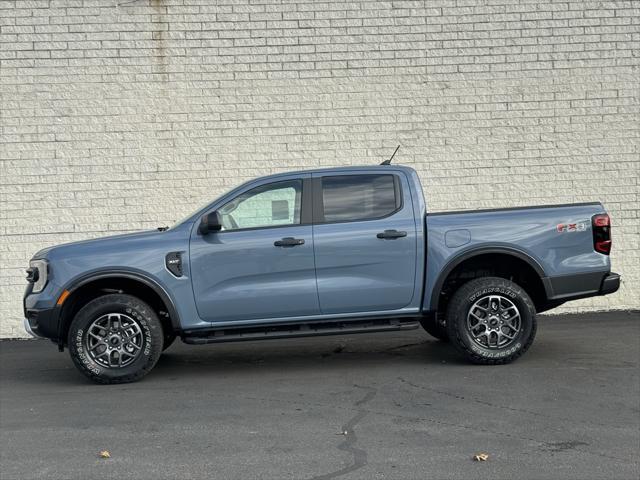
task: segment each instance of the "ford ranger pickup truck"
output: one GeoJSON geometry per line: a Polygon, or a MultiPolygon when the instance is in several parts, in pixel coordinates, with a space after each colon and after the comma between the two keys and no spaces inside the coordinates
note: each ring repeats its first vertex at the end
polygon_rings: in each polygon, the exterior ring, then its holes
{"type": "Polygon", "coordinates": [[[417,173],[406,166],[379,165],[283,173],[249,181],[170,227],[60,245],[40,250],[30,262],[24,299],[25,329],[34,336],[50,338],[63,351],[66,345],[77,368],[93,381],[106,384],[132,382],[145,376],[177,336],[190,345],[305,336],[378,332],[423,328],[437,339],[448,342],[473,364],[504,364],[515,360],[530,348],[536,332],[536,314],[573,299],[610,294],[619,288],[620,276],[610,271],[611,222],[601,203],[590,203],[437,213],[428,213],[417,173]]]}

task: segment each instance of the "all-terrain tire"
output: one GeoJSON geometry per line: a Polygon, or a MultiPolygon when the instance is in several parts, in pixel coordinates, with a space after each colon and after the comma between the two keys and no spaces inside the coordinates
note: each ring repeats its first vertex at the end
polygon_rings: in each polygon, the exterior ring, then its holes
{"type": "Polygon", "coordinates": [[[158,316],[149,305],[134,296],[123,294],[109,294],[97,298],[91,301],[78,312],[71,323],[68,335],[68,342],[70,355],[75,365],[83,374],[96,383],[105,384],[118,384],[138,381],[152,370],[162,353],[164,338],[162,326],[158,316]],[[116,350],[119,345],[118,352],[99,354],[104,350],[116,350]],[[115,365],[120,357],[124,366],[110,365],[113,361],[115,365]],[[127,346],[131,353],[123,352],[127,346]],[[91,350],[91,345],[99,345],[91,350]]]}
{"type": "Polygon", "coordinates": [[[449,340],[448,332],[446,328],[446,323],[442,319],[432,318],[425,318],[419,321],[421,325],[425,331],[435,338],[444,342],[448,342],[449,340]]]}
{"type": "Polygon", "coordinates": [[[489,365],[506,364],[516,360],[528,350],[534,340],[537,327],[535,306],[526,291],[518,285],[506,279],[495,277],[484,277],[469,281],[457,290],[448,304],[446,326],[452,345],[472,363],[489,365]],[[514,316],[516,311],[519,319],[509,318],[509,325],[518,325],[518,331],[507,325],[507,316],[514,316]],[[505,344],[502,348],[499,343],[498,328],[505,344]],[[514,338],[505,340],[503,332],[514,338]],[[487,313],[483,312],[482,307],[488,307],[487,313]],[[499,306],[494,312],[493,308],[495,305],[499,306]]]}

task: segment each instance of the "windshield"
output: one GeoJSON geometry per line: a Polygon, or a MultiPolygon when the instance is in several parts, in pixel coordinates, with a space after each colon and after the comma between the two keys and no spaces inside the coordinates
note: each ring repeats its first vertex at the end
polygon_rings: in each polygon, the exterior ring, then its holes
{"type": "Polygon", "coordinates": [[[169,231],[175,228],[186,221],[197,212],[202,210],[212,202],[209,201],[207,202],[202,204],[199,208],[189,212],[189,213],[181,218],[169,227],[169,231]]]}
{"type": "MultiPolygon", "coordinates": [[[[202,212],[204,210],[210,205],[228,195],[236,190],[240,190],[250,182],[245,182],[237,186],[225,191],[220,195],[217,196],[215,200],[211,201],[211,200],[204,203],[197,209],[192,211],[173,224],[168,228],[171,230],[177,227],[186,221],[198,212],[202,212]]],[[[233,199],[227,204],[222,207],[222,208],[226,214],[230,213],[240,205],[245,198],[233,199]],[[226,209],[231,209],[230,211],[226,209]]],[[[279,182],[275,181],[269,185],[279,184],[279,182]]],[[[255,187],[258,188],[265,188],[264,186],[262,187],[255,187]]],[[[301,186],[297,189],[300,190],[301,186]]]]}
{"type": "MultiPolygon", "coordinates": [[[[174,223],[169,228],[170,231],[186,221],[191,217],[197,213],[203,210],[215,201],[209,200],[200,205],[197,209],[191,211],[186,215],[174,223]]],[[[238,187],[234,187],[225,191],[220,195],[216,197],[216,200],[226,195],[238,187]]]]}

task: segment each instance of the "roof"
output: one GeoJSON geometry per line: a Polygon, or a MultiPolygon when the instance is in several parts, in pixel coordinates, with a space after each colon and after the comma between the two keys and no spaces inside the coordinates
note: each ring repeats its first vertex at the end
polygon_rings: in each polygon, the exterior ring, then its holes
{"type": "Polygon", "coordinates": [[[379,170],[382,172],[392,170],[414,172],[411,167],[400,165],[395,165],[363,165],[355,166],[333,167],[328,167],[316,169],[289,171],[282,172],[270,175],[262,176],[257,178],[264,179],[275,178],[299,174],[304,174],[325,173],[329,172],[334,173],[366,171],[379,170]]]}

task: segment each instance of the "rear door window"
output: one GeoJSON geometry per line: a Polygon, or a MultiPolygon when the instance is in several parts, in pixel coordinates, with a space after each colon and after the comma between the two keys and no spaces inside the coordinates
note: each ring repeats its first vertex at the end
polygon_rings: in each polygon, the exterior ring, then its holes
{"type": "Polygon", "coordinates": [[[395,175],[385,174],[368,174],[364,175],[347,175],[322,177],[323,222],[343,222],[363,220],[369,220],[386,217],[400,209],[401,205],[401,197],[399,183],[395,175]]]}

